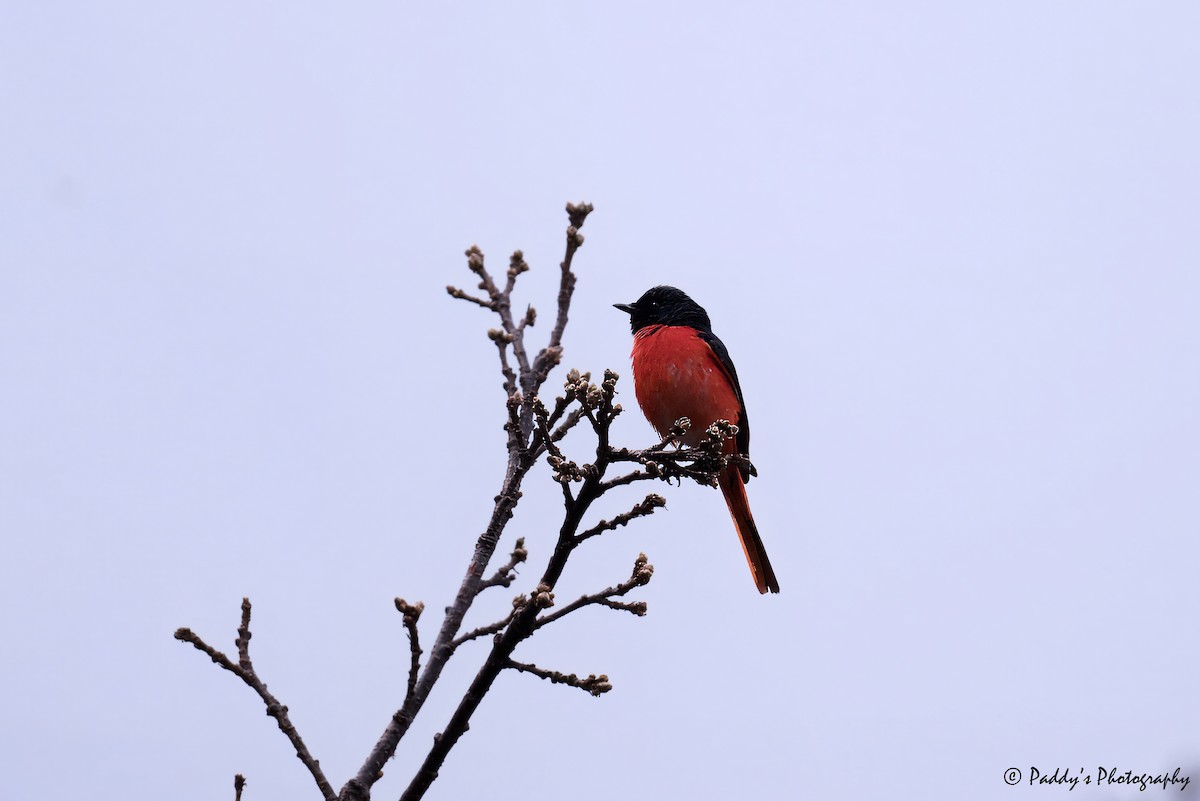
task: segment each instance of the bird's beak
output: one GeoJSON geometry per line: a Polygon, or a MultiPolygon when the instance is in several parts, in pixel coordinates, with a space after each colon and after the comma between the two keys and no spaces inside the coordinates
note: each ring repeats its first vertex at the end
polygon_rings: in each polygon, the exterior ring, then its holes
{"type": "Polygon", "coordinates": [[[619,303],[617,304],[613,304],[615,308],[625,312],[628,314],[632,314],[635,310],[633,304],[627,304],[619,303]]]}

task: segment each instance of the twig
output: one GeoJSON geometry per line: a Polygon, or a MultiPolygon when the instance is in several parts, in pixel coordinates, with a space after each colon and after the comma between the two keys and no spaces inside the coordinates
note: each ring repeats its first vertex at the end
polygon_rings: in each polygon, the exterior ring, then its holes
{"type": "Polygon", "coordinates": [[[235,774],[234,782],[235,794],[235,801],[241,801],[242,794],[246,781],[242,774],[235,774]]]}
{"type": "MultiPolygon", "coordinates": [[[[561,276],[558,297],[557,317],[547,345],[539,351],[532,364],[528,378],[528,385],[523,387],[527,395],[535,395],[548,376],[550,370],[561,361],[562,353],[561,341],[567,324],[570,304],[576,282],[576,278],[571,268],[575,253],[584,244],[584,237],[579,231],[594,207],[589,203],[573,204],[569,202],[566,206],[570,224],[566,233],[566,248],[563,260],[560,265],[561,276]]],[[[526,417],[527,426],[531,427],[531,421],[526,417]]]]}
{"type": "Polygon", "coordinates": [[[525,547],[525,541],[523,537],[518,539],[507,563],[500,567],[492,577],[479,583],[478,592],[494,586],[510,587],[516,576],[516,567],[528,559],[528,552],[525,547]]]}
{"type": "Polygon", "coordinates": [[[448,293],[453,297],[464,300],[494,311],[496,306],[492,300],[484,300],[471,295],[462,290],[449,284],[446,288],[448,293]]]}
{"type": "Polygon", "coordinates": [[[188,628],[180,628],[175,633],[175,639],[189,643],[206,654],[217,664],[238,676],[260,696],[266,706],[267,714],[275,719],[280,729],[289,739],[296,751],[297,756],[311,773],[324,798],[331,801],[337,797],[315,758],[311,754],[288,715],[288,707],[284,706],[267,690],[267,686],[257,676],[249,654],[251,607],[249,599],[244,597],[242,604],[242,613],[236,643],[239,659],[236,665],[225,655],[206,643],[188,628]]]}
{"type": "Polygon", "coordinates": [[[503,631],[511,622],[514,617],[519,606],[514,605],[514,609],[504,618],[498,621],[479,627],[456,638],[453,642],[453,647],[456,649],[463,644],[478,638],[503,631]]]}
{"type": "Polygon", "coordinates": [[[583,408],[578,408],[571,411],[566,418],[552,433],[550,439],[554,442],[561,441],[570,430],[585,416],[583,408]]]}
{"type": "Polygon", "coordinates": [[[655,473],[640,470],[636,470],[624,475],[604,482],[602,488],[606,492],[619,486],[623,486],[644,480],[662,480],[661,472],[655,473]]]}
{"type": "Polygon", "coordinates": [[[560,672],[547,670],[537,667],[536,665],[509,660],[506,667],[534,675],[543,679],[547,679],[553,683],[568,685],[582,689],[597,697],[612,689],[607,676],[603,674],[597,676],[593,674],[581,679],[575,674],[564,674],[560,672]]]}
{"type": "Polygon", "coordinates": [[[519,325],[514,326],[511,314],[511,296],[518,275],[529,270],[529,265],[525,262],[522,250],[515,250],[510,259],[510,265],[507,271],[507,279],[505,289],[501,295],[501,303],[500,310],[506,329],[514,334],[513,349],[523,376],[531,371],[526,353],[523,334],[527,322],[531,325],[536,318],[536,313],[532,306],[528,306],[526,314],[519,325]]]}
{"type": "Polygon", "coordinates": [[[419,602],[414,605],[409,604],[398,596],[395,600],[396,609],[403,615],[403,624],[407,631],[410,647],[410,667],[405,699],[411,698],[415,691],[420,668],[420,659],[422,652],[419,641],[418,622],[421,615],[424,610],[424,604],[419,602]]]}
{"type": "MultiPolygon", "coordinates": [[[[665,507],[667,501],[660,495],[651,493],[627,512],[619,514],[611,520],[602,520],[574,538],[577,544],[592,537],[628,524],[631,520],[652,514],[656,509],[665,507]]],[[[611,487],[611,482],[606,482],[605,487],[611,487]]]]}
{"type": "Polygon", "coordinates": [[[534,626],[535,630],[542,627],[586,606],[598,604],[633,613],[638,616],[643,616],[647,609],[645,602],[629,603],[614,602],[613,598],[624,596],[633,589],[648,584],[653,575],[654,569],[648,562],[646,555],[642,553],[635,561],[634,568],[630,579],[618,585],[590,595],[586,595],[552,613],[538,618],[534,626]]]}

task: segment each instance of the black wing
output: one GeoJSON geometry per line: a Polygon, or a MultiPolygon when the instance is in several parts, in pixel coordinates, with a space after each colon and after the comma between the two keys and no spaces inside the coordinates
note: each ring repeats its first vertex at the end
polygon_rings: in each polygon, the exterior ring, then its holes
{"type": "MultiPolygon", "coordinates": [[[[750,433],[747,412],[735,367],[726,347],[720,339],[710,331],[699,331],[700,338],[708,344],[729,376],[733,384],[739,404],[738,433],[735,440],[739,454],[749,457],[749,445],[750,433]]],[[[740,469],[744,481],[748,482],[752,475],[757,475],[755,468],[751,465],[740,469]]]]}

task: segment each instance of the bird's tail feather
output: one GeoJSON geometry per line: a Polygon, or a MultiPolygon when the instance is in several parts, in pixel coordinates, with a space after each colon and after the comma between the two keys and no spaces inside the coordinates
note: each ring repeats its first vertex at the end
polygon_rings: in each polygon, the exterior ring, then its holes
{"type": "Polygon", "coordinates": [[[750,511],[744,483],[736,465],[730,465],[721,472],[718,482],[724,496],[758,589],[760,593],[779,593],[779,585],[750,511]]]}

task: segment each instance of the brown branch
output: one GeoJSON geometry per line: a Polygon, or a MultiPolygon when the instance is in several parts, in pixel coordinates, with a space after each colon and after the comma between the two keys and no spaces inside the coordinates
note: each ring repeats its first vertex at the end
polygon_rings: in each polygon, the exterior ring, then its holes
{"type": "Polygon", "coordinates": [[[519,462],[532,461],[529,457],[527,444],[521,430],[520,410],[524,400],[522,394],[518,391],[513,391],[508,397],[506,404],[508,415],[508,420],[505,425],[505,429],[508,433],[508,447],[510,452],[515,453],[519,462]]]}
{"type": "Polygon", "coordinates": [[[477,540],[472,558],[454,601],[447,609],[440,630],[412,694],[406,698],[401,708],[394,713],[388,725],[355,776],[344,785],[338,797],[342,801],[365,801],[370,798],[370,789],[381,776],[383,767],[394,754],[399,743],[408,730],[454,651],[454,640],[465,616],[478,592],[478,585],[499,541],[500,537],[520,498],[521,483],[532,464],[517,459],[510,449],[509,467],[501,493],[497,496],[493,512],[487,527],[477,540]]]}
{"type": "Polygon", "coordinates": [[[500,567],[492,577],[479,583],[478,592],[494,586],[510,587],[516,576],[516,567],[527,560],[528,552],[525,547],[525,541],[523,537],[516,541],[514,549],[511,553],[509,561],[500,567]]]}
{"type": "Polygon", "coordinates": [[[568,205],[569,222],[566,257],[561,265],[558,318],[547,345],[529,365],[524,336],[536,316],[530,307],[519,326],[513,321],[511,296],[518,275],[528,269],[520,252],[512,254],[504,290],[499,289],[485,266],[483,252],[475,245],[467,250],[468,268],[480,278],[479,287],[488,294],[489,304],[481,304],[498,314],[502,326],[493,338],[497,345],[508,398],[520,407],[519,430],[508,432],[508,460],[505,476],[489,522],[476,541],[472,557],[453,603],[447,609],[443,622],[412,694],[405,699],[354,777],[343,786],[340,796],[341,801],[366,801],[386,762],[392,757],[455,649],[455,642],[464,619],[479,591],[504,529],[520,499],[522,482],[540,455],[529,448],[533,432],[533,407],[538,389],[561,356],[561,342],[567,321],[567,312],[576,279],[571,269],[572,258],[584,239],[578,232],[591,208],[590,204],[568,205]],[[517,364],[515,370],[509,365],[506,348],[511,344],[517,364]]]}
{"type": "Polygon", "coordinates": [[[562,351],[561,342],[568,320],[569,308],[577,278],[571,270],[574,255],[585,241],[579,230],[594,207],[589,203],[572,204],[568,203],[566,207],[570,223],[566,233],[566,246],[564,258],[560,265],[561,276],[558,297],[557,317],[547,345],[539,351],[531,366],[529,382],[525,389],[527,395],[535,395],[552,369],[561,361],[562,351]]]}
{"type": "MultiPolygon", "coordinates": [[[[504,618],[487,625],[479,627],[456,638],[453,642],[453,647],[456,649],[464,643],[492,634],[498,633],[508,626],[512,620],[520,606],[514,601],[514,609],[504,618]]],[[[517,600],[523,600],[523,597],[519,596],[517,600]]]]}
{"type": "Polygon", "coordinates": [[[528,307],[526,314],[520,324],[514,325],[511,313],[511,294],[514,288],[517,276],[529,270],[529,265],[525,262],[522,250],[515,250],[510,259],[510,265],[507,271],[507,280],[505,289],[501,294],[502,299],[499,310],[506,329],[514,335],[513,349],[523,376],[527,375],[530,371],[530,367],[524,344],[524,331],[526,322],[535,318],[536,314],[532,307],[528,307]]]}
{"type": "Polygon", "coordinates": [[[494,311],[495,309],[495,303],[491,300],[484,300],[471,295],[459,288],[449,284],[446,288],[448,293],[453,297],[464,300],[494,311]]]}
{"type": "MultiPolygon", "coordinates": [[[[575,537],[577,543],[627,524],[634,519],[652,514],[656,509],[665,507],[667,501],[660,495],[651,493],[627,512],[619,514],[611,520],[602,520],[592,527],[575,537]]],[[[604,486],[609,489],[614,485],[610,482],[606,482],[604,486]]]]}
{"type": "Polygon", "coordinates": [[[657,445],[642,450],[612,449],[608,457],[614,462],[634,462],[644,466],[648,475],[644,476],[637,471],[610,481],[604,489],[649,478],[666,480],[688,478],[706,486],[717,486],[717,477],[726,466],[735,464],[747,466],[753,475],[757,473],[745,455],[723,453],[724,441],[736,437],[737,427],[723,420],[714,423],[705,431],[705,438],[695,447],[667,450],[676,434],[681,436],[691,423],[685,418],[677,422],[670,433],[657,445]]]}
{"type": "MultiPolygon", "coordinates": [[[[535,445],[533,452],[539,455],[544,449],[551,457],[564,458],[562,453],[557,446],[557,441],[550,429],[555,419],[547,409],[540,399],[535,396],[532,403],[534,422],[533,438],[535,445]]],[[[557,398],[555,413],[560,413],[571,401],[563,397],[557,398]]],[[[582,410],[576,410],[582,414],[582,410]]]]}
{"type": "Polygon", "coordinates": [[[636,470],[624,475],[604,482],[602,486],[605,491],[644,480],[660,480],[664,477],[659,473],[653,473],[640,470],[636,470]]]}
{"type": "MultiPolygon", "coordinates": [[[[448,754],[467,729],[471,718],[501,671],[513,667],[512,655],[516,647],[540,627],[538,614],[554,605],[554,589],[571,554],[583,541],[578,535],[583,518],[593,502],[602,495],[605,472],[611,464],[613,451],[609,446],[609,427],[621,409],[612,403],[617,377],[608,370],[601,388],[591,383],[588,374],[571,371],[566,382],[566,397],[578,400],[596,422],[597,443],[594,463],[580,466],[554,455],[553,444],[547,436],[549,414],[541,403],[532,403],[543,442],[552,453],[547,457],[564,487],[571,482],[579,483],[579,490],[573,497],[568,490],[564,492],[565,513],[556,544],[536,590],[519,601],[507,625],[497,630],[488,656],[402,796],[400,801],[414,801],[421,798],[435,779],[448,754]],[[567,466],[572,466],[572,475],[567,475],[567,466]]],[[[640,614],[645,612],[645,606],[612,600],[649,580],[652,570],[642,556],[636,564],[633,577],[626,583],[580,600],[640,614]]],[[[586,681],[596,688],[607,685],[607,679],[592,677],[586,681]]],[[[578,601],[568,606],[571,611],[585,604],[578,601]]]]}
{"type": "Polygon", "coordinates": [[[418,621],[424,609],[424,604],[419,602],[414,605],[409,604],[398,596],[395,600],[396,609],[403,615],[403,624],[407,631],[410,648],[410,666],[406,692],[406,699],[411,698],[415,691],[420,668],[420,659],[422,652],[419,641],[418,621]]]}
{"type": "Polygon", "coordinates": [[[241,801],[242,794],[246,781],[242,774],[235,774],[234,782],[235,794],[235,801],[241,801]]]}
{"type": "Polygon", "coordinates": [[[225,655],[206,643],[188,628],[180,628],[175,633],[175,639],[189,643],[207,655],[217,664],[236,675],[257,693],[266,706],[267,714],[275,719],[280,729],[289,739],[296,751],[297,756],[308,769],[325,799],[331,801],[337,797],[315,758],[311,754],[288,715],[288,707],[283,705],[268,691],[266,686],[257,675],[249,654],[251,607],[249,599],[244,597],[242,604],[242,613],[236,643],[239,659],[236,665],[225,655]]]}
{"type": "Polygon", "coordinates": [[[607,675],[602,674],[598,676],[593,674],[581,679],[575,674],[564,674],[557,671],[544,670],[532,664],[509,660],[506,667],[522,672],[531,674],[554,683],[576,687],[584,690],[597,697],[613,689],[607,675]]]}
{"type": "Polygon", "coordinates": [[[580,420],[584,418],[585,414],[583,408],[578,408],[571,411],[566,418],[552,433],[550,437],[551,441],[556,442],[561,441],[565,436],[580,420]]]}
{"type": "Polygon", "coordinates": [[[629,603],[616,602],[611,599],[623,596],[635,588],[648,584],[653,575],[654,569],[648,562],[646,555],[642,552],[635,561],[631,578],[625,582],[590,595],[586,595],[550,614],[539,617],[535,624],[535,630],[542,627],[586,606],[599,604],[612,608],[630,612],[638,616],[643,616],[647,608],[645,602],[629,603]]]}

